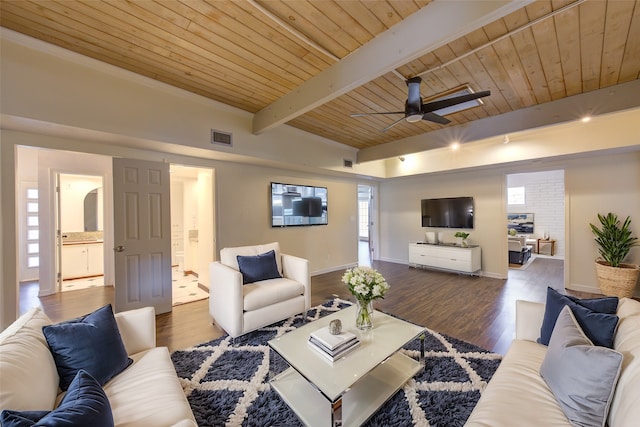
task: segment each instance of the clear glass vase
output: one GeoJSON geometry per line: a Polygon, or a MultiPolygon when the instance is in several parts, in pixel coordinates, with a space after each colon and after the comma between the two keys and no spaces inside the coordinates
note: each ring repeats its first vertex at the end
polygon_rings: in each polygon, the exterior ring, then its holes
{"type": "Polygon", "coordinates": [[[356,300],[357,308],[356,327],[361,330],[370,330],[373,326],[373,305],[372,301],[364,301],[356,300]]]}

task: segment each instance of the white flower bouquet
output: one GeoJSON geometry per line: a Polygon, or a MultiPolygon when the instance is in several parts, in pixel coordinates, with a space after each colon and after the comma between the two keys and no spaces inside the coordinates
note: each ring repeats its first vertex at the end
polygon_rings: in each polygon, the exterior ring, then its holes
{"type": "Polygon", "coordinates": [[[370,267],[362,266],[346,270],[342,278],[343,283],[345,283],[350,291],[360,303],[367,304],[375,299],[384,298],[385,293],[389,290],[390,286],[378,271],[370,267]]]}
{"type": "Polygon", "coordinates": [[[343,276],[342,280],[356,299],[358,304],[358,308],[356,320],[356,326],[360,329],[367,330],[373,327],[372,316],[373,318],[373,310],[371,302],[376,299],[384,298],[385,293],[389,290],[390,286],[379,272],[369,267],[355,267],[346,271],[343,276]]]}

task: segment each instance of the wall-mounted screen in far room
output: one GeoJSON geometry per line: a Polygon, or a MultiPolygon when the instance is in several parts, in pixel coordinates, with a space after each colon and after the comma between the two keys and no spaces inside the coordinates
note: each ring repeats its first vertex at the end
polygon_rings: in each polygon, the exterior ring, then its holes
{"type": "Polygon", "coordinates": [[[421,205],[422,227],[453,228],[457,228],[474,229],[474,202],[473,197],[456,197],[454,198],[448,198],[426,199],[421,200],[421,205]]]}
{"type": "Polygon", "coordinates": [[[328,224],[327,197],[327,188],[311,186],[278,183],[271,182],[271,227],[323,225],[328,224]]]}
{"type": "Polygon", "coordinates": [[[507,220],[508,232],[513,229],[519,234],[532,234],[534,231],[534,213],[507,213],[507,220]]]}

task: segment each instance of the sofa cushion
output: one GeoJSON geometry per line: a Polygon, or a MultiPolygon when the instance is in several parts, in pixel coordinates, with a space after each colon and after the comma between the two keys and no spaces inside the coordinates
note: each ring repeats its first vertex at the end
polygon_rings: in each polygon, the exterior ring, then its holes
{"type": "Polygon", "coordinates": [[[21,316],[0,334],[0,408],[9,408],[22,411],[33,410],[53,410],[58,392],[59,378],[53,358],[42,331],[43,326],[49,325],[51,321],[40,308],[33,308],[21,316]]]}
{"type": "Polygon", "coordinates": [[[623,357],[620,352],[607,348],[593,345],[580,327],[571,309],[566,305],[558,316],[549,344],[547,353],[540,369],[540,373],[558,401],[563,411],[572,424],[583,426],[604,426],[619,375],[623,357]]]}
{"type": "Polygon", "coordinates": [[[113,427],[114,423],[110,403],[101,386],[93,377],[84,370],[80,370],[71,383],[59,406],[52,411],[43,412],[44,416],[36,420],[34,416],[35,412],[22,413],[13,411],[3,411],[0,417],[3,427],[68,427],[81,426],[104,427],[113,427]]]}
{"type": "Polygon", "coordinates": [[[613,346],[613,338],[619,318],[615,315],[618,304],[618,297],[610,297],[590,299],[580,299],[570,296],[561,294],[548,286],[546,300],[545,313],[538,342],[545,345],[548,345],[557,317],[564,306],[567,305],[571,308],[580,326],[588,337],[597,345],[601,345],[609,348],[613,346]]]}
{"type": "Polygon", "coordinates": [[[546,346],[528,340],[514,340],[508,350],[472,412],[464,427],[512,427],[571,426],[548,387],[540,375],[539,370],[547,350],[546,346]]]}
{"type": "Polygon", "coordinates": [[[134,362],[131,366],[115,377],[104,386],[104,390],[110,401],[116,426],[172,426],[176,425],[197,426],[184,392],[179,381],[168,351],[167,347],[159,347],[131,355],[134,362]]]}
{"type": "Polygon", "coordinates": [[[90,374],[102,385],[126,368],[132,361],[128,356],[120,335],[111,305],[109,304],[83,317],[60,323],[43,327],[43,332],[51,350],[60,379],[60,387],[63,391],[67,389],[79,370],[83,369],[90,374]]]}
{"type": "Polygon", "coordinates": [[[253,256],[244,256],[238,255],[237,258],[239,269],[243,277],[243,284],[258,282],[264,280],[273,279],[282,277],[278,270],[274,250],[271,250],[265,253],[253,256]]]}
{"type": "Polygon", "coordinates": [[[238,255],[243,256],[253,256],[265,253],[271,250],[274,250],[279,273],[282,274],[282,265],[280,249],[278,242],[273,242],[271,243],[251,246],[233,247],[223,248],[220,252],[220,262],[225,265],[234,269],[235,270],[239,270],[237,258],[238,255]]]}
{"type": "Polygon", "coordinates": [[[298,282],[287,278],[277,278],[249,284],[243,286],[243,307],[244,311],[251,311],[299,296],[304,294],[304,286],[298,282]]]}
{"type": "Polygon", "coordinates": [[[623,354],[622,368],[609,414],[609,427],[621,427],[635,425],[640,419],[640,406],[639,402],[640,390],[640,302],[629,298],[622,298],[619,303],[618,313],[620,320],[614,342],[614,349],[623,354]]]}

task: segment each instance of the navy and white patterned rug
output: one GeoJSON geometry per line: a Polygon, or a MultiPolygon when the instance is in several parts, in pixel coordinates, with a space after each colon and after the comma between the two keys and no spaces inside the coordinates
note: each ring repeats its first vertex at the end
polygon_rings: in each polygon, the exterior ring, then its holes
{"type": "MultiPolygon", "coordinates": [[[[237,338],[233,341],[227,336],[183,350],[174,352],[171,357],[199,427],[216,426],[303,426],[296,415],[269,385],[269,375],[276,375],[288,367],[285,361],[268,347],[267,341],[304,324],[302,314],[237,338]]],[[[395,426],[446,427],[463,426],[501,360],[501,356],[482,349],[476,346],[427,329],[425,340],[426,369],[410,379],[402,389],[379,409],[364,426],[395,426]]],[[[307,311],[307,320],[314,320],[349,306],[351,302],[335,299],[307,311]]],[[[417,360],[419,356],[419,338],[400,350],[417,360]]]]}

